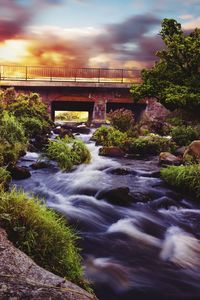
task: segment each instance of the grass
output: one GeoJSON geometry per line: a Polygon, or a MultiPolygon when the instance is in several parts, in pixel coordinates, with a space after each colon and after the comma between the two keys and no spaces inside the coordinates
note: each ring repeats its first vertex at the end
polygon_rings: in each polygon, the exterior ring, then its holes
{"type": "Polygon", "coordinates": [[[77,237],[73,229],[66,224],[66,221],[55,212],[49,209],[36,198],[29,198],[24,192],[13,189],[9,192],[0,191],[0,225],[6,229],[9,238],[19,249],[23,251],[42,267],[75,283],[84,286],[83,282],[81,262],[81,258],[79,254],[79,250],[76,245],[77,237]]]}
{"type": "Polygon", "coordinates": [[[81,141],[72,139],[68,137],[63,138],[63,139],[59,138],[56,140],[50,141],[46,151],[46,154],[49,159],[55,160],[58,164],[59,167],[63,170],[71,170],[74,165],[78,165],[82,163],[89,163],[91,158],[91,155],[86,145],[81,141]]]}
{"type": "Polygon", "coordinates": [[[11,179],[11,174],[10,176],[9,170],[8,172],[5,168],[1,167],[0,168],[0,190],[5,189],[8,187],[8,183],[9,183],[11,179]]]}
{"type": "Polygon", "coordinates": [[[174,187],[178,188],[180,191],[185,192],[193,193],[197,199],[200,199],[200,165],[198,164],[193,164],[195,165],[179,166],[171,166],[161,170],[161,175],[164,180],[169,184],[174,187]]]}

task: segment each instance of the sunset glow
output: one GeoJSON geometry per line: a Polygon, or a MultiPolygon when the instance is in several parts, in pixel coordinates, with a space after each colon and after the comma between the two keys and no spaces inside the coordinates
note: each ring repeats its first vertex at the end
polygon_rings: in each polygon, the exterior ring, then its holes
{"type": "Polygon", "coordinates": [[[19,40],[6,40],[4,43],[0,44],[0,61],[4,63],[4,64],[9,63],[20,63],[25,59],[28,54],[28,49],[27,51],[28,43],[27,41],[19,40]]]}
{"type": "Polygon", "coordinates": [[[176,7],[173,0],[159,2],[155,0],[144,1],[128,0],[121,1],[117,0],[106,1],[72,0],[59,0],[55,1],[47,0],[29,0],[25,1],[19,0],[0,0],[1,9],[0,14],[0,64],[16,64],[56,66],[85,67],[120,68],[140,68],[152,66],[156,58],[154,53],[164,45],[158,35],[162,19],[168,17],[176,18],[182,25],[185,30],[191,30],[200,24],[198,12],[200,8],[199,1],[189,0],[191,1],[179,0],[176,7]],[[173,16],[170,14],[173,10],[173,16]]]}

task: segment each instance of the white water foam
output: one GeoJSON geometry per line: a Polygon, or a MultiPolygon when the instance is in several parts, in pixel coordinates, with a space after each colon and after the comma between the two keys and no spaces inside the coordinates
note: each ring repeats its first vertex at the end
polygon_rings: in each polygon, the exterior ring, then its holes
{"type": "Polygon", "coordinates": [[[108,233],[119,232],[126,234],[134,239],[135,239],[145,244],[153,246],[159,247],[161,246],[161,242],[160,239],[157,238],[145,233],[146,232],[142,232],[140,228],[135,224],[133,224],[137,222],[135,220],[128,218],[126,219],[121,219],[117,222],[111,225],[107,231],[108,233]]]}
{"type": "Polygon", "coordinates": [[[187,268],[194,269],[200,268],[200,242],[191,234],[187,232],[176,226],[172,226],[167,230],[165,239],[163,243],[162,250],[160,254],[160,258],[165,261],[170,261],[179,266],[183,268],[187,268]]]}
{"type": "Polygon", "coordinates": [[[89,280],[97,282],[105,282],[109,285],[114,289],[118,291],[123,291],[129,289],[131,285],[130,284],[130,275],[128,269],[124,266],[115,261],[114,261],[110,258],[105,257],[107,258],[102,257],[98,258],[88,257],[85,262],[85,268],[84,266],[85,274],[85,275],[89,280]]]}

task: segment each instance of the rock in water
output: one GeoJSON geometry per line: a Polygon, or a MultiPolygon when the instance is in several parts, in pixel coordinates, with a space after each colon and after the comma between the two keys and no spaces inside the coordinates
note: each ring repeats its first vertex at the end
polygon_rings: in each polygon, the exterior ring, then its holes
{"type": "Polygon", "coordinates": [[[32,176],[31,175],[31,174],[29,170],[27,169],[29,168],[17,166],[11,166],[9,167],[8,168],[8,169],[10,172],[13,179],[20,180],[26,179],[32,176]]]}
{"type": "Polygon", "coordinates": [[[8,241],[7,236],[4,230],[0,228],[0,299],[25,299],[40,300],[51,299],[58,300],[62,299],[71,300],[98,300],[95,296],[88,293],[84,290],[72,283],[40,267],[36,264],[24,253],[14,247],[10,241],[8,241]]]}
{"type": "Polygon", "coordinates": [[[50,167],[48,166],[50,165],[46,162],[42,161],[37,161],[39,162],[36,162],[32,164],[31,165],[32,168],[36,170],[38,169],[42,169],[50,167]]]}
{"type": "Polygon", "coordinates": [[[177,166],[181,164],[181,159],[178,157],[177,157],[169,152],[161,152],[159,156],[159,163],[162,165],[175,165],[177,166]]]}
{"type": "Polygon", "coordinates": [[[99,149],[99,155],[111,157],[124,157],[125,153],[118,147],[113,146],[111,147],[103,147],[99,149]]]}
{"type": "Polygon", "coordinates": [[[133,200],[134,200],[132,196],[129,193],[130,191],[128,187],[117,187],[119,188],[110,189],[106,189],[99,192],[96,197],[98,200],[104,199],[113,204],[115,204],[125,206],[130,205],[133,200]]]}

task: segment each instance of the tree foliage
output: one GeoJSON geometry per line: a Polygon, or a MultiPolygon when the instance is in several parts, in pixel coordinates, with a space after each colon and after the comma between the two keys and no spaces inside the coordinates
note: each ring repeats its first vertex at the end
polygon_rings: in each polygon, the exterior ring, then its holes
{"type": "Polygon", "coordinates": [[[180,24],[175,19],[164,19],[162,23],[162,28],[160,32],[160,35],[166,47],[157,52],[156,55],[159,59],[151,69],[144,69],[141,73],[143,84],[132,86],[131,92],[135,101],[148,97],[154,97],[167,108],[171,110],[178,108],[195,112],[200,108],[200,29],[196,29],[189,33],[183,32],[180,24]]]}

